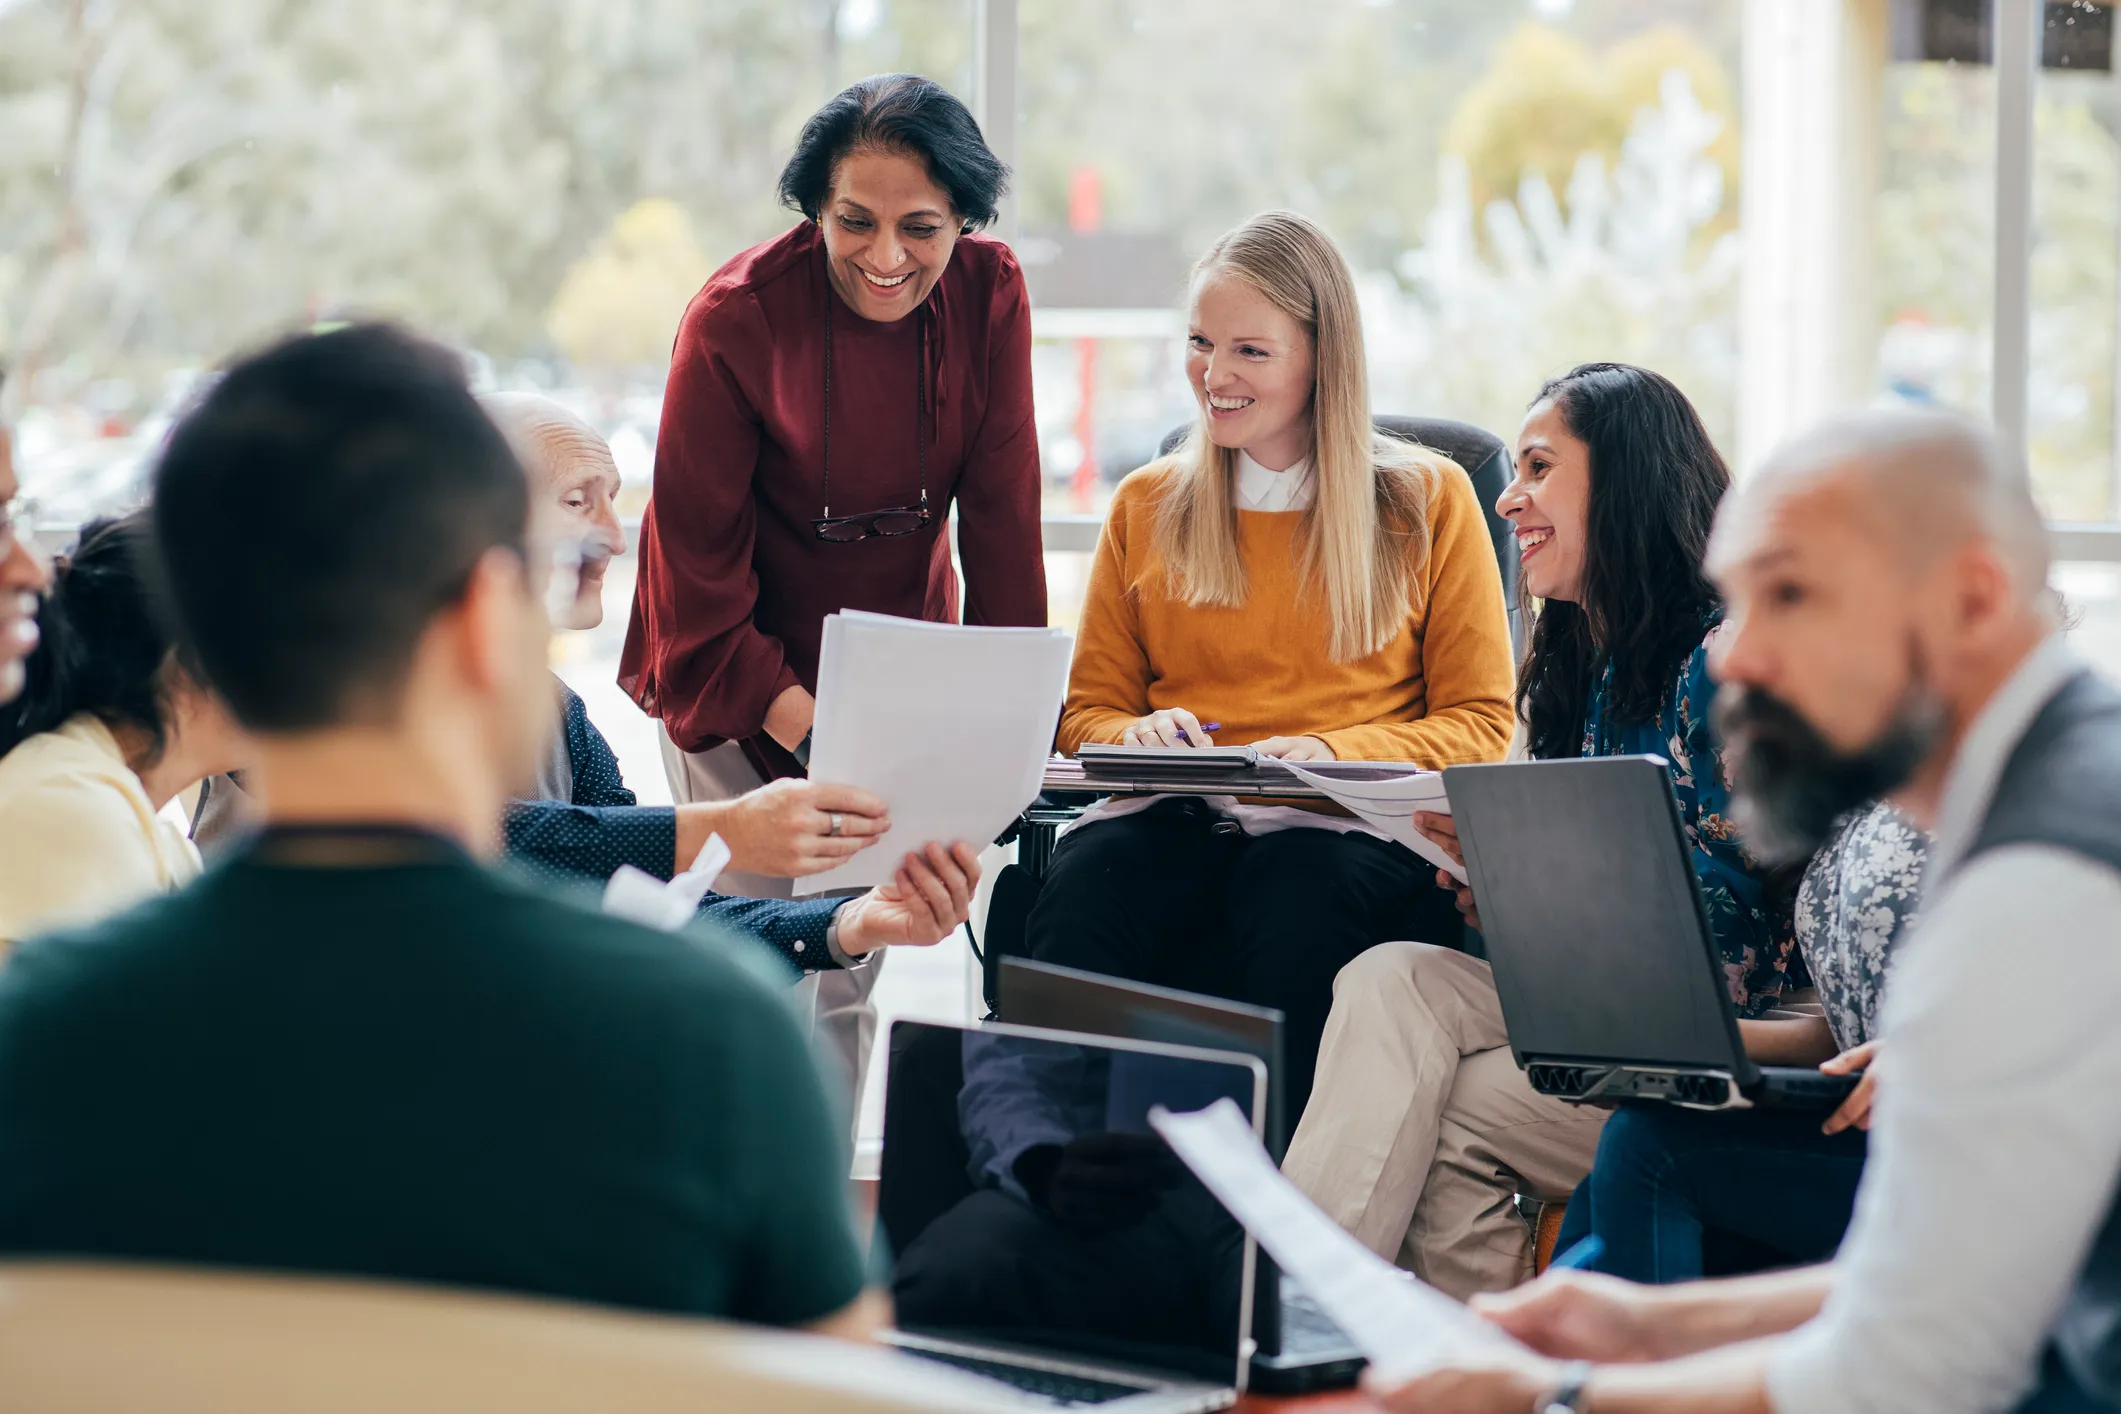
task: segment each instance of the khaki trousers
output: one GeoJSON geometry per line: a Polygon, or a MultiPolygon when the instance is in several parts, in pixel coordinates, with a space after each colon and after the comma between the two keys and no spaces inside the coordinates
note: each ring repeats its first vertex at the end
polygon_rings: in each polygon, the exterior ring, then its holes
{"type": "Polygon", "coordinates": [[[1540,1096],[1514,1062],[1490,968],[1482,960],[1432,945],[1393,941],[1367,950],[1337,974],[1313,1092],[1291,1143],[1283,1170],[1320,1207],[1367,1246],[1457,1298],[1513,1287],[1531,1276],[1532,1234],[1512,1205],[1516,1192],[1557,1200],[1571,1192],[1589,1171],[1606,1113],[1540,1096]]]}
{"type": "MultiPolygon", "coordinates": [[[[798,1005],[808,1018],[812,1039],[821,1055],[837,1065],[852,1109],[858,1112],[877,1021],[871,995],[889,950],[881,950],[867,965],[849,970],[831,970],[808,974],[797,986],[798,1005]]],[[[681,804],[732,799],[766,783],[733,741],[699,754],[679,749],[658,724],[659,745],[673,800],[681,804]]],[[[715,886],[718,892],[746,897],[792,898],[792,880],[732,871],[725,871],[715,886]]]]}

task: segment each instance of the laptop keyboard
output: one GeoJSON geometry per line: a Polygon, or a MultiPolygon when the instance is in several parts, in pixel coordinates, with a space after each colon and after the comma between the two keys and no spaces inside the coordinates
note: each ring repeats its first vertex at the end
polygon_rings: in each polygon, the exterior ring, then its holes
{"type": "Polygon", "coordinates": [[[992,1378],[1024,1391],[1050,1400],[1058,1407],[1100,1405],[1143,1393],[1143,1387],[1017,1366],[983,1358],[908,1347],[906,1353],[992,1378]]]}

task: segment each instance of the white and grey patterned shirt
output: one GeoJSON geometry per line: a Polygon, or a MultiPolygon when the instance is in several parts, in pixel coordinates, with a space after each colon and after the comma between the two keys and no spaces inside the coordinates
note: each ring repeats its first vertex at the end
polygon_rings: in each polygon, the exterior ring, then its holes
{"type": "Polygon", "coordinates": [[[1795,904],[1795,935],[1837,1045],[1845,1050],[1876,1038],[1879,1007],[1893,951],[1909,930],[1918,900],[1928,852],[1928,838],[1891,806],[1880,804],[1845,817],[1805,871],[1795,904]]]}

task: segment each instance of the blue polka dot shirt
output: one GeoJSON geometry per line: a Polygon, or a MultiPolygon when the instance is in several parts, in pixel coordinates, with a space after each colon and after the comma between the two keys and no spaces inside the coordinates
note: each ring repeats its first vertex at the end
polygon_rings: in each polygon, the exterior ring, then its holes
{"type": "MultiPolygon", "coordinates": [[[[505,821],[508,852],[519,868],[553,883],[581,883],[585,877],[601,882],[622,865],[631,865],[659,879],[670,879],[676,846],[676,813],[671,807],[641,807],[623,781],[614,751],[589,719],[583,699],[561,683],[565,745],[572,776],[570,800],[523,800],[512,803],[505,821]]],[[[800,971],[832,970],[840,966],[826,942],[830,921],[844,899],[787,900],[746,898],[709,894],[701,901],[700,915],[761,938],[800,971]]]]}

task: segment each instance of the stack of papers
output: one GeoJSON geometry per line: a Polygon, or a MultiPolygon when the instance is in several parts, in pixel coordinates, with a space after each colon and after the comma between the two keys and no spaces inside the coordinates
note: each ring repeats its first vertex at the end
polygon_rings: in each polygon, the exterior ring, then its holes
{"type": "Polygon", "coordinates": [[[1354,780],[1305,769],[1301,764],[1286,761],[1280,763],[1290,773],[1318,789],[1358,818],[1449,874],[1461,884],[1469,882],[1464,867],[1415,829],[1413,819],[1417,813],[1452,814],[1441,773],[1425,772],[1377,780],[1354,780]]]}
{"type": "Polygon", "coordinates": [[[967,842],[981,849],[998,837],[1037,796],[1062,707],[1072,651],[1071,636],[1051,628],[989,628],[933,623],[847,610],[824,619],[810,773],[813,781],[859,786],[884,799],[893,825],[881,840],[832,870],[796,882],[794,891],[804,895],[869,887],[889,881],[906,855],[931,843],[967,842]]]}
{"type": "Polygon", "coordinates": [[[1237,1105],[1226,1098],[1197,1113],[1177,1115],[1157,1106],[1149,1121],[1182,1161],[1350,1338],[1386,1381],[1407,1379],[1450,1365],[1479,1362],[1485,1353],[1518,1346],[1514,1338],[1451,1298],[1386,1263],[1327,1217],[1276,1169],[1237,1105]]]}

